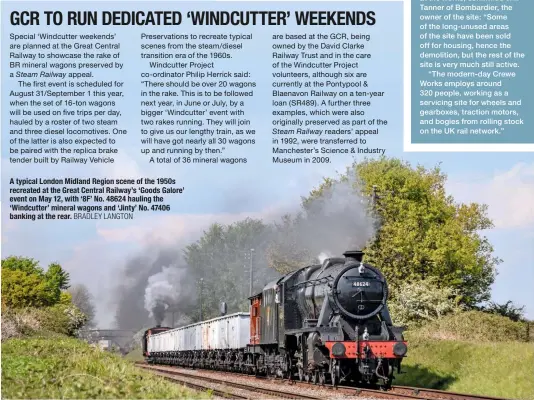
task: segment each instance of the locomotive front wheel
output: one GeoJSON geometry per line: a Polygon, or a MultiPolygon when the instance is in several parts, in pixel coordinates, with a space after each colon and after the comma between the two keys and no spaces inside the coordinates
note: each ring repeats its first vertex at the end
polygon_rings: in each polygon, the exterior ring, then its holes
{"type": "Polygon", "coordinates": [[[335,389],[337,387],[340,381],[340,369],[339,365],[334,365],[332,369],[331,377],[332,385],[335,389]]]}

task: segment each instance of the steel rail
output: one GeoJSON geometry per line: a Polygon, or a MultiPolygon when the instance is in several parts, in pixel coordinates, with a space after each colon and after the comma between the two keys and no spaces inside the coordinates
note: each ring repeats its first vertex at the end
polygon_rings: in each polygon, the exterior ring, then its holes
{"type": "MultiPolygon", "coordinates": [[[[179,371],[173,371],[172,367],[154,366],[141,363],[136,363],[136,365],[144,369],[156,371],[161,374],[167,374],[184,378],[199,380],[215,384],[223,385],[246,391],[268,395],[288,399],[319,400],[323,398],[303,395],[279,390],[262,388],[256,386],[239,383],[231,382],[201,375],[189,374],[179,371]]],[[[208,388],[206,388],[212,390],[214,389],[208,388]]],[[[245,396],[240,398],[246,398],[245,396]]]]}
{"type": "MultiPolygon", "coordinates": [[[[311,386],[317,386],[345,394],[354,396],[367,395],[374,397],[385,398],[410,399],[427,400],[514,400],[512,399],[500,398],[482,395],[459,393],[435,389],[429,389],[417,387],[401,386],[394,385],[389,391],[356,387],[352,386],[338,386],[334,388],[330,385],[303,381],[283,378],[256,376],[240,372],[200,369],[201,370],[214,373],[244,376],[244,377],[268,379],[284,381],[294,385],[308,388],[311,386]]],[[[313,399],[313,397],[300,397],[303,398],[313,399]]],[[[166,366],[169,368],[176,368],[173,366],[166,366]]]]}
{"type": "Polygon", "coordinates": [[[406,393],[410,393],[416,396],[422,396],[428,399],[459,400],[510,400],[506,399],[482,395],[469,394],[463,393],[451,392],[443,390],[433,389],[420,388],[416,387],[400,386],[394,385],[391,389],[400,393],[404,392],[406,393]]]}

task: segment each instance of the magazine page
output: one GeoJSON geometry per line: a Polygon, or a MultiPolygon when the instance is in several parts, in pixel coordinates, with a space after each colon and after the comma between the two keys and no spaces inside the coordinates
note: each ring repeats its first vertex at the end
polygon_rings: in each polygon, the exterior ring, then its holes
{"type": "Polygon", "coordinates": [[[1,264],[2,398],[43,399],[74,398],[303,398],[534,399],[534,176],[532,0],[194,1],[2,1],[1,8],[2,217],[1,264]]]}

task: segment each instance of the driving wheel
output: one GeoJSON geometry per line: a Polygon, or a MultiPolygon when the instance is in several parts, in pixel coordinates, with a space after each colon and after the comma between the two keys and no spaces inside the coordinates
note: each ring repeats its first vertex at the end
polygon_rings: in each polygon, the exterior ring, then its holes
{"type": "Polygon", "coordinates": [[[332,385],[334,388],[338,386],[340,379],[340,368],[338,364],[336,363],[335,362],[332,366],[331,378],[332,384],[332,385]]]}

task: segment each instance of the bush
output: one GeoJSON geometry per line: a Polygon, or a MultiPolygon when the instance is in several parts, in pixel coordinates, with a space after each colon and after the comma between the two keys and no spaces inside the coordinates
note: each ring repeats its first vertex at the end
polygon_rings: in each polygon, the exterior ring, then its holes
{"type": "Polygon", "coordinates": [[[426,325],[418,329],[408,333],[408,335],[415,338],[420,337],[432,339],[440,339],[481,342],[496,342],[525,341],[527,329],[526,324],[519,322],[515,322],[506,317],[494,314],[477,311],[468,311],[447,316],[426,325]]]}
{"type": "Polygon", "coordinates": [[[68,305],[58,304],[54,306],[46,309],[38,310],[39,317],[42,329],[46,331],[63,334],[71,336],[75,336],[77,332],[84,324],[86,320],[85,315],[78,310],[74,305],[68,305]]]}
{"type": "Polygon", "coordinates": [[[61,292],[58,303],[64,305],[73,305],[73,301],[72,296],[69,292],[65,291],[64,291],[62,292],[61,292]]]}
{"type": "Polygon", "coordinates": [[[516,306],[512,301],[508,301],[508,302],[504,304],[500,304],[493,302],[481,307],[480,310],[489,313],[501,315],[509,318],[513,321],[525,321],[524,315],[525,307],[523,306],[516,306]]]}
{"type": "Polygon", "coordinates": [[[51,290],[50,283],[36,273],[31,273],[21,270],[15,270],[6,268],[2,268],[2,305],[5,307],[15,308],[34,307],[40,307],[52,305],[56,300],[55,291],[51,290]]]}
{"type": "Polygon", "coordinates": [[[19,337],[26,335],[29,335],[40,330],[42,325],[36,315],[36,309],[18,310],[7,309],[3,308],[1,318],[2,332],[2,341],[12,338],[19,337]]]}
{"type": "Polygon", "coordinates": [[[86,319],[85,315],[79,311],[76,307],[71,304],[59,304],[52,307],[16,309],[4,309],[2,315],[2,341],[10,338],[28,336],[40,333],[54,333],[72,336],[75,336],[77,332],[83,325],[86,319]]]}
{"type": "Polygon", "coordinates": [[[391,315],[395,324],[410,327],[415,327],[419,326],[423,323],[434,321],[448,314],[461,311],[455,300],[456,292],[451,288],[447,287],[443,288],[439,288],[435,280],[431,279],[426,280],[406,282],[398,287],[393,287],[392,290],[393,297],[388,305],[390,310],[391,315]]]}

